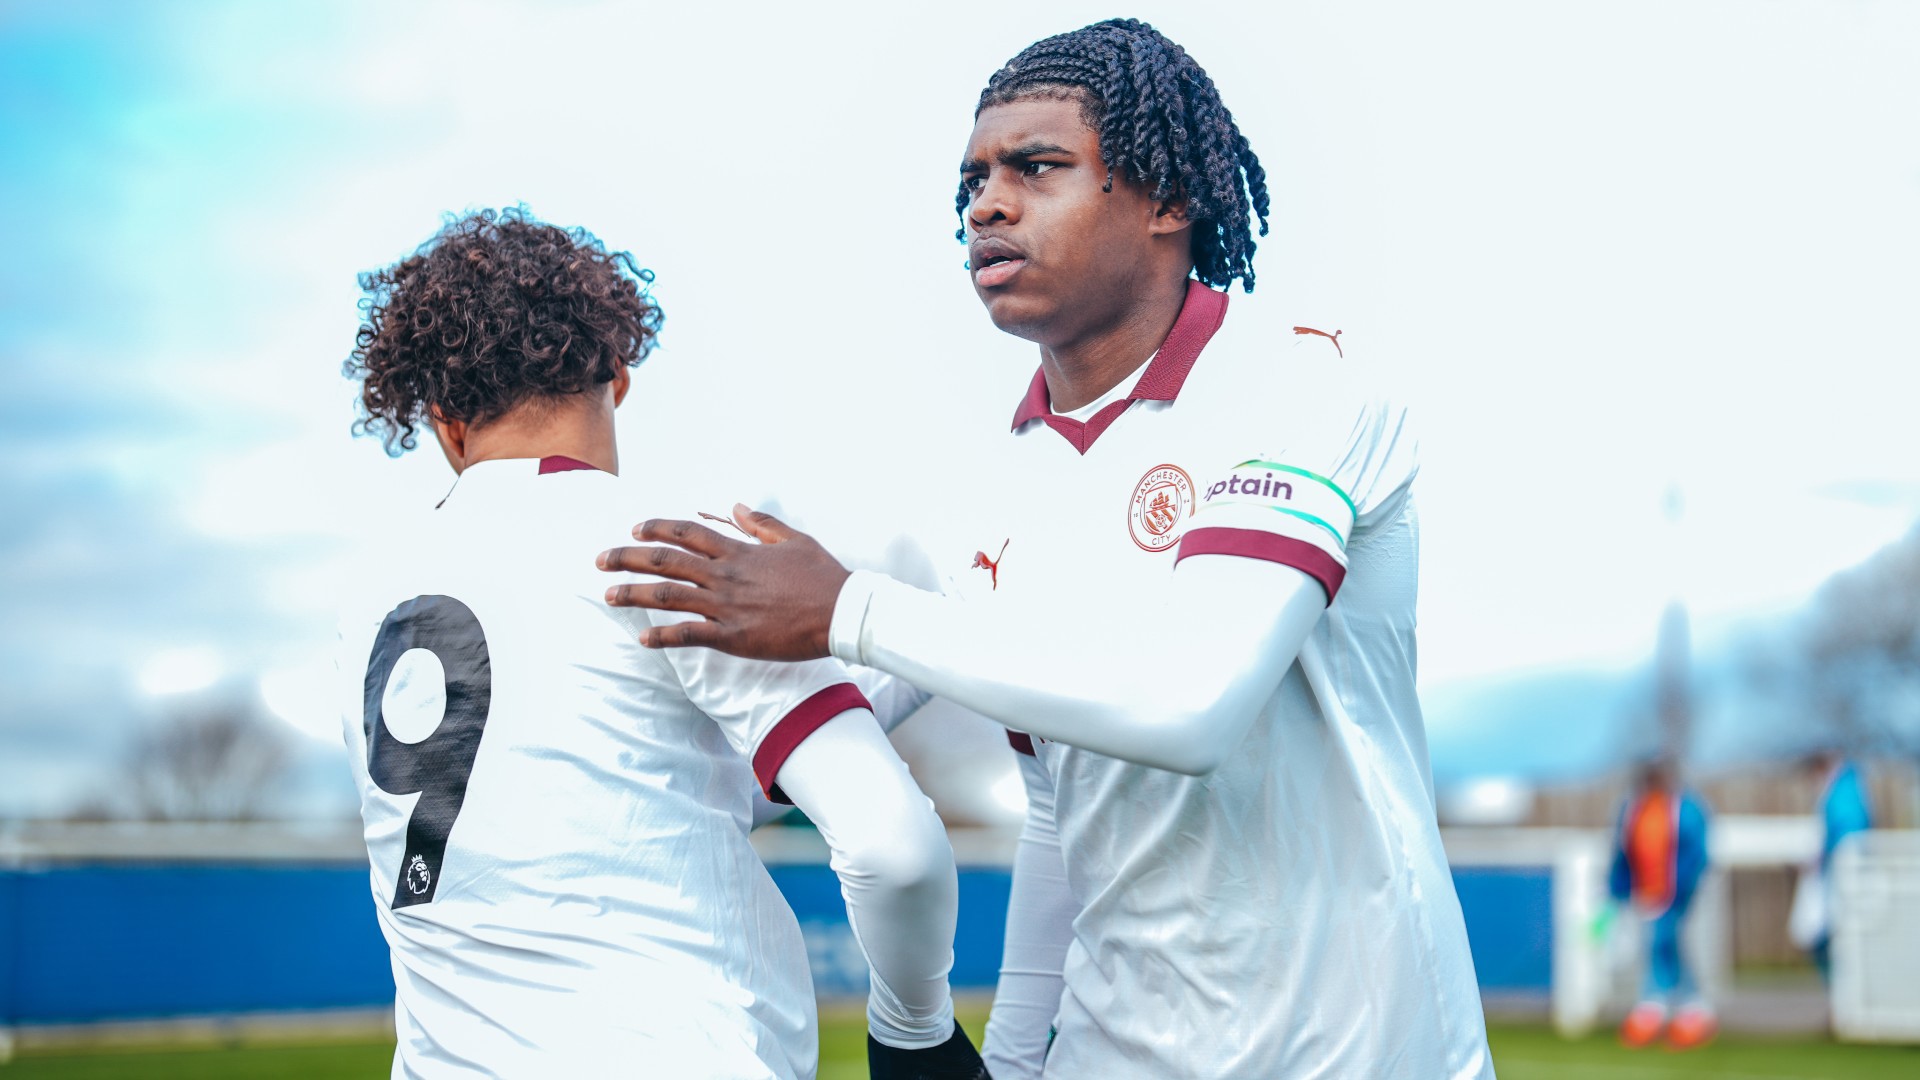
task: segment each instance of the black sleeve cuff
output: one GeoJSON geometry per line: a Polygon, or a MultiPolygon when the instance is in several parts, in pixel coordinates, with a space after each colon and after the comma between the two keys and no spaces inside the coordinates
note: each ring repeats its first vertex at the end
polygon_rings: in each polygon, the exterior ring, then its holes
{"type": "Polygon", "coordinates": [[[953,1035],[943,1044],[930,1048],[911,1050],[889,1047],[868,1035],[868,1045],[870,1080],[992,1080],[985,1065],[956,1019],[953,1035]]]}

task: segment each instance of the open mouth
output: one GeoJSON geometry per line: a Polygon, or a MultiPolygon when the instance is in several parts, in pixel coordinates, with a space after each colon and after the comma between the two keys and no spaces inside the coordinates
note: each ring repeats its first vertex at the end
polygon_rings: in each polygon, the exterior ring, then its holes
{"type": "Polygon", "coordinates": [[[1016,257],[995,256],[973,270],[974,283],[981,288],[993,288],[1006,284],[1025,266],[1025,259],[1016,257]]]}
{"type": "Polygon", "coordinates": [[[1009,280],[1026,264],[1025,254],[1002,239],[989,237],[976,241],[970,252],[969,265],[976,285],[983,288],[998,286],[1009,280]]]}

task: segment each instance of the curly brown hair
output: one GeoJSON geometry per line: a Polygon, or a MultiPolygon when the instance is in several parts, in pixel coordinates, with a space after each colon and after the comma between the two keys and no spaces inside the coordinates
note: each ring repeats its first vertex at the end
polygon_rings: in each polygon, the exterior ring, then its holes
{"type": "Polygon", "coordinates": [[[342,374],[364,382],[354,434],[379,434],[390,456],[415,448],[418,430],[435,412],[444,419],[483,425],[525,402],[575,395],[612,381],[621,366],[636,367],[652,350],[664,315],[647,290],[654,277],[624,252],[609,253],[600,241],[582,228],[565,229],[534,219],[523,206],[450,216],[443,228],[414,254],[385,269],[360,274],[364,319],[342,374]]]}

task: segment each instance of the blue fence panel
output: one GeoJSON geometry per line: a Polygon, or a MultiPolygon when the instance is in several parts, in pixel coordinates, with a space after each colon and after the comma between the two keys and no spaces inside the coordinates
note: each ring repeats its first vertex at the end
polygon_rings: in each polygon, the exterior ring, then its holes
{"type": "Polygon", "coordinates": [[[1011,871],[999,868],[972,870],[962,868],[959,879],[959,913],[955,947],[955,961],[951,981],[955,987],[990,990],[996,985],[1004,942],[1004,933],[1011,881],[1011,871]]]}
{"type": "Polygon", "coordinates": [[[18,991],[17,963],[16,958],[18,941],[26,930],[18,915],[17,902],[20,875],[0,869],[0,1025],[5,1025],[16,1015],[18,991]]]}
{"type": "MultiPolygon", "coordinates": [[[[115,866],[0,871],[0,1024],[42,1024],[192,1015],[386,1006],[394,993],[386,947],[378,929],[363,865],[115,866]]],[[[1480,983],[1487,991],[1547,991],[1551,988],[1552,898],[1549,868],[1466,868],[1455,873],[1480,983]]],[[[868,978],[865,962],[847,924],[837,878],[824,865],[778,865],[769,870],[793,908],[807,941],[816,987],[824,994],[863,993],[868,978]]],[[[997,976],[1011,876],[1004,868],[962,868],[953,983],[960,989],[991,990],[997,976]]]]}
{"type": "Polygon", "coordinates": [[[1552,986],[1552,869],[1543,867],[1456,867],[1452,873],[1465,918],[1478,982],[1483,991],[1549,993],[1552,986]]]}
{"type": "MultiPolygon", "coordinates": [[[[384,1006],[392,1001],[393,989],[386,945],[377,926],[363,866],[118,866],[0,872],[0,1023],[38,1024],[193,1015],[384,1006]]],[[[863,993],[868,982],[865,961],[848,925],[837,878],[825,865],[781,865],[770,871],[795,911],[807,940],[817,988],[825,994],[863,993]]],[[[961,908],[953,982],[963,989],[990,989],[997,976],[1009,876],[1000,869],[965,869],[960,874],[961,908]]]]}
{"type": "Polygon", "coordinates": [[[258,1011],[285,1011],[379,1005],[392,1001],[393,986],[384,943],[373,917],[365,869],[333,866],[117,866],[68,868],[14,874],[15,995],[9,1011],[16,1023],[50,1023],[258,1011]]]}

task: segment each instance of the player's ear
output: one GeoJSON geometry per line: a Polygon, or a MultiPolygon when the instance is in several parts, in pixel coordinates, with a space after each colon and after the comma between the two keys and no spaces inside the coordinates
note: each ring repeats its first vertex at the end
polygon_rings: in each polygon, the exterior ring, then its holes
{"type": "Polygon", "coordinates": [[[1153,218],[1150,224],[1150,232],[1154,235],[1168,235],[1184,231],[1190,227],[1187,200],[1180,195],[1156,203],[1153,218]]]}
{"type": "Polygon", "coordinates": [[[631,387],[631,369],[623,364],[617,367],[612,381],[613,397],[613,403],[616,408],[620,406],[631,387]]]}
{"type": "Polygon", "coordinates": [[[437,406],[431,406],[428,417],[438,441],[449,464],[457,474],[463,472],[466,462],[465,446],[468,430],[467,422],[460,420],[448,420],[437,406]]]}

